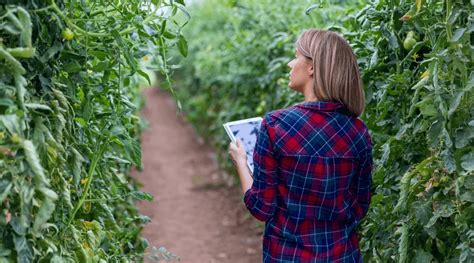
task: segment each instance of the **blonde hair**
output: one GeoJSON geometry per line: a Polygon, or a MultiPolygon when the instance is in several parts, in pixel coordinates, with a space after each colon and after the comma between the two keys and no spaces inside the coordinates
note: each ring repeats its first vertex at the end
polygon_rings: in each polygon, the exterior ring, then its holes
{"type": "Polygon", "coordinates": [[[310,29],[302,32],[295,44],[297,50],[303,55],[312,60],[313,68],[314,91],[318,100],[325,101],[337,101],[343,103],[349,112],[355,116],[359,116],[363,113],[365,103],[363,85],[360,75],[357,60],[350,45],[340,36],[335,32],[324,30],[310,29]]]}

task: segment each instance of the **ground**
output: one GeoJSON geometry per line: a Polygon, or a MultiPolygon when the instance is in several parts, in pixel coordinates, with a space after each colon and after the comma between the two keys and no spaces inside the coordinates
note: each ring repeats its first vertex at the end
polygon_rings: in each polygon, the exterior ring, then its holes
{"type": "Polygon", "coordinates": [[[257,220],[250,216],[242,201],[242,192],[236,178],[225,174],[219,168],[213,150],[198,137],[190,124],[186,123],[182,115],[177,114],[176,105],[173,99],[167,92],[154,88],[144,89],[146,104],[141,115],[149,121],[149,127],[141,137],[144,171],[132,173],[143,184],[142,191],[151,193],[154,197],[154,201],[138,203],[141,213],[151,218],[151,223],[145,226],[143,236],[148,239],[150,246],[163,247],[178,256],[181,262],[197,262],[201,263],[216,262],[249,263],[262,261],[261,238],[262,234],[257,220]]]}

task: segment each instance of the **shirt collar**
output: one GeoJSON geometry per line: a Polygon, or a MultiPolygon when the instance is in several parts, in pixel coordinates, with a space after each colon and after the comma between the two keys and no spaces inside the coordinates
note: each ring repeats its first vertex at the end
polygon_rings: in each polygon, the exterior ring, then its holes
{"type": "Polygon", "coordinates": [[[340,111],[345,109],[345,105],[340,102],[334,101],[305,101],[294,105],[298,107],[315,110],[320,111],[340,111]]]}

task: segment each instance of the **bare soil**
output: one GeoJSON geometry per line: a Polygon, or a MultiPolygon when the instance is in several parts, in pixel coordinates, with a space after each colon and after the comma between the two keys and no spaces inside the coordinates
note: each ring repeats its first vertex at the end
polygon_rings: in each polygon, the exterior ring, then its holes
{"type": "MultiPolygon", "coordinates": [[[[143,185],[141,190],[152,194],[155,199],[151,202],[140,202],[139,206],[141,213],[151,218],[151,223],[145,226],[143,236],[148,239],[150,247],[164,247],[179,257],[181,262],[197,262],[201,263],[215,262],[250,263],[262,261],[261,228],[256,220],[247,212],[242,199],[242,193],[238,181],[219,170],[214,152],[196,134],[191,125],[185,122],[183,117],[177,113],[175,101],[168,93],[157,88],[144,89],[146,105],[142,112],[142,116],[149,121],[149,127],[143,134],[141,139],[142,143],[144,171],[132,173],[143,185]]],[[[146,257],[145,262],[152,262],[146,257]]]]}

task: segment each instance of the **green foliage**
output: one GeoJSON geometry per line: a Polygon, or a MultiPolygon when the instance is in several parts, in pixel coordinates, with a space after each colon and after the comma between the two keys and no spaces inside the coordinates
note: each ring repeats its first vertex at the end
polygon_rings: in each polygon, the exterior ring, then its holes
{"type": "MultiPolygon", "coordinates": [[[[118,262],[141,261],[148,242],[139,236],[142,226],[151,219],[138,214],[134,201],[139,200],[152,200],[152,195],[138,191],[137,184],[130,176],[131,166],[142,167],[139,137],[143,125],[137,115],[141,100],[139,96],[139,85],[151,79],[141,61],[146,57],[149,67],[168,75],[167,50],[179,41],[184,42],[180,33],[182,25],[172,18],[180,10],[184,11],[182,1],[117,1],[19,1],[26,3],[0,7],[0,241],[0,262],[118,262]]],[[[154,259],[160,258],[155,252],[154,259]]]]}
{"type": "Polygon", "coordinates": [[[473,169],[469,165],[472,161],[474,130],[472,121],[474,112],[472,108],[474,79],[473,65],[474,53],[472,39],[473,21],[472,4],[467,1],[418,1],[412,2],[381,1],[371,4],[345,21],[343,33],[353,45],[358,56],[366,87],[368,104],[363,117],[372,132],[376,148],[376,165],[374,175],[374,193],[376,202],[372,203],[370,214],[362,228],[363,234],[362,247],[372,258],[390,259],[399,252],[394,259],[400,262],[431,262],[431,258],[440,262],[452,261],[469,262],[474,261],[473,202],[473,169]],[[405,41],[408,37],[415,41],[406,49],[405,41]],[[396,241],[399,233],[401,243],[396,241]]]}
{"type": "Polygon", "coordinates": [[[302,101],[303,97],[288,89],[287,64],[293,55],[293,42],[302,30],[310,27],[327,28],[340,32],[351,43],[358,58],[365,86],[367,107],[361,117],[369,127],[375,144],[374,151],[373,195],[369,214],[359,228],[361,240],[360,245],[367,262],[472,262],[474,258],[474,191],[474,150],[473,64],[474,56],[472,1],[395,1],[383,0],[362,4],[330,5],[324,2],[316,3],[297,1],[249,1],[204,1],[189,8],[193,18],[186,32],[190,51],[180,75],[184,80],[179,90],[187,117],[201,134],[219,150],[223,167],[231,168],[227,153],[228,140],[221,125],[227,121],[261,115],[265,112],[302,101]]]}

